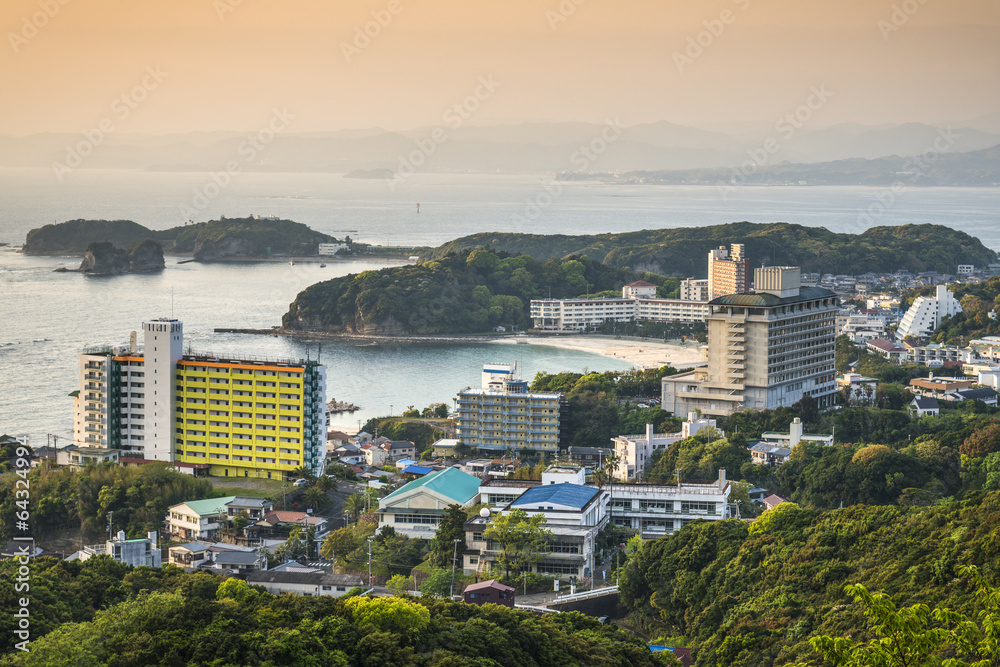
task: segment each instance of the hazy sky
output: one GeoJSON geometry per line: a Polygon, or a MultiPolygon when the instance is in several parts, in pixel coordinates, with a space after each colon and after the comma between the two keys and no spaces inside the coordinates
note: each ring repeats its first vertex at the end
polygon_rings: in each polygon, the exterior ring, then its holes
{"type": "Polygon", "coordinates": [[[1000,111],[1000,2],[992,0],[337,0],[3,0],[0,4],[0,133],[20,135],[46,131],[79,132],[110,117],[123,131],[161,133],[197,130],[248,130],[264,126],[277,106],[294,115],[293,132],[380,126],[394,130],[441,123],[446,111],[480,89],[469,124],[564,120],[599,122],[616,115],[627,125],[660,120],[697,125],[745,121],[771,122],[807,101],[811,87],[825,87],[833,95],[815,115],[820,125],[851,121],[867,124],[964,120],[1000,111]],[[376,36],[355,43],[356,31],[366,26],[376,36]],[[481,77],[499,84],[492,90],[479,84],[481,77]],[[388,25],[375,27],[373,11],[388,25]]]}

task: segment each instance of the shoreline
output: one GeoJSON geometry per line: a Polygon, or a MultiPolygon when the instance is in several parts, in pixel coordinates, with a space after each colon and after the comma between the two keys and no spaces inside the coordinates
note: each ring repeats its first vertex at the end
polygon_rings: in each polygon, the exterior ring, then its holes
{"type": "MultiPolygon", "coordinates": [[[[570,334],[557,336],[533,336],[523,337],[527,344],[548,346],[564,349],[598,354],[606,357],[624,360],[641,369],[657,368],[668,365],[678,369],[702,365],[705,363],[701,353],[701,344],[697,343],[683,344],[679,342],[664,342],[659,340],[582,334],[570,334]]],[[[520,343],[518,340],[500,340],[494,341],[506,344],[520,343]]]]}
{"type": "Polygon", "coordinates": [[[666,342],[648,339],[579,334],[552,336],[497,334],[445,334],[425,336],[385,335],[370,335],[330,332],[292,330],[276,327],[272,329],[251,329],[215,328],[213,333],[232,333],[254,335],[266,335],[317,340],[337,340],[363,342],[373,345],[388,344],[400,345],[430,343],[495,343],[507,345],[525,344],[547,346],[596,354],[625,361],[640,369],[658,368],[667,364],[677,369],[704,365],[700,343],[666,342]]]}

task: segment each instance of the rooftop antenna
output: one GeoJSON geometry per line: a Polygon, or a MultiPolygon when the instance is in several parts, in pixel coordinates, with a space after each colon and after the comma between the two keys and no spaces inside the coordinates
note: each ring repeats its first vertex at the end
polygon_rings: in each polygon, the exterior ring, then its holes
{"type": "Polygon", "coordinates": [[[171,319],[174,319],[174,289],[172,285],[171,288],[171,319]]]}

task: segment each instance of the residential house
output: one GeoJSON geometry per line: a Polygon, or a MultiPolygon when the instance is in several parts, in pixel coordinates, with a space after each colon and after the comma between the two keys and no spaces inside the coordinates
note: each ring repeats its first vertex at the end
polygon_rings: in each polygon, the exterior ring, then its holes
{"type": "Polygon", "coordinates": [[[121,450],[92,446],[81,446],[73,444],[56,451],[56,464],[60,466],[66,466],[74,470],[78,470],[89,464],[113,463],[118,464],[121,450]]]}
{"type": "Polygon", "coordinates": [[[431,445],[432,455],[436,457],[450,457],[454,456],[454,448],[461,442],[456,439],[440,439],[431,445]]]}
{"type": "Polygon", "coordinates": [[[872,353],[877,354],[889,361],[899,361],[905,353],[906,349],[888,340],[875,338],[867,341],[866,346],[867,350],[872,353]]]}
{"type": "Polygon", "coordinates": [[[196,568],[210,561],[211,559],[210,545],[202,542],[191,542],[173,546],[168,549],[168,563],[187,568],[196,568]]]}
{"type": "Polygon", "coordinates": [[[479,605],[486,604],[497,604],[513,608],[515,599],[515,588],[505,585],[495,580],[488,580],[467,586],[463,592],[463,599],[466,603],[479,605]]]}
{"type": "Polygon", "coordinates": [[[997,391],[991,388],[978,388],[974,389],[959,390],[946,395],[945,399],[957,402],[967,400],[978,400],[990,406],[997,406],[997,391]]]}
{"type": "Polygon", "coordinates": [[[181,503],[168,508],[166,523],[168,533],[182,539],[195,540],[207,539],[212,541],[216,538],[218,529],[224,525],[229,513],[228,504],[237,498],[235,495],[226,497],[206,499],[181,503]]]}
{"type": "Polygon", "coordinates": [[[385,465],[389,458],[388,452],[379,446],[372,443],[361,445],[361,451],[365,458],[365,463],[370,466],[381,467],[385,465]]]}
{"type": "Polygon", "coordinates": [[[266,569],[267,559],[263,554],[252,551],[243,551],[225,550],[214,554],[213,562],[216,569],[226,570],[240,576],[244,576],[258,569],[266,569]]]}
{"type": "Polygon", "coordinates": [[[261,498],[237,496],[226,505],[229,517],[243,516],[254,521],[261,519],[270,511],[274,504],[271,500],[261,498]]]}
{"type": "Polygon", "coordinates": [[[288,593],[307,596],[318,596],[341,597],[353,588],[363,586],[364,582],[361,576],[346,574],[332,574],[324,571],[314,572],[300,572],[265,570],[256,570],[247,574],[246,583],[255,586],[261,586],[271,593],[277,595],[288,593]]]}
{"type": "Polygon", "coordinates": [[[792,449],[801,442],[817,442],[825,446],[829,446],[833,445],[834,439],[832,435],[820,434],[811,434],[803,432],[803,426],[800,418],[795,417],[790,425],[789,433],[771,432],[762,433],[761,438],[762,442],[784,446],[785,448],[792,449]]]}
{"type": "Polygon", "coordinates": [[[466,506],[473,504],[479,496],[480,479],[456,468],[446,468],[426,475],[410,482],[380,500],[378,509],[379,527],[392,526],[397,532],[410,537],[431,538],[448,506],[455,504],[466,506]]]}
{"type": "Polygon", "coordinates": [[[772,494],[763,500],[763,503],[766,509],[768,510],[772,509],[777,506],[788,501],[784,499],[779,496],[772,494]]]}
{"type": "Polygon", "coordinates": [[[925,397],[917,396],[908,404],[909,410],[918,418],[926,415],[937,416],[940,412],[940,407],[937,399],[932,396],[925,397]]]}
{"type": "Polygon", "coordinates": [[[390,460],[395,462],[404,459],[414,459],[417,455],[416,445],[410,441],[386,441],[381,446],[386,452],[390,460]]]}
{"type": "Polygon", "coordinates": [[[878,383],[877,378],[866,377],[856,373],[846,373],[837,376],[836,381],[837,387],[844,393],[846,398],[849,402],[870,405],[875,403],[876,390],[878,383]]]}
{"type": "Polygon", "coordinates": [[[268,527],[272,528],[298,525],[308,527],[314,528],[317,533],[322,533],[326,531],[328,523],[327,519],[322,517],[314,516],[306,512],[290,511],[272,510],[257,524],[266,528],[268,527]]]}
{"type": "MultiPolygon", "coordinates": [[[[126,539],[124,531],[119,531],[115,537],[108,540],[103,544],[86,546],[75,554],[81,562],[98,555],[108,555],[118,562],[135,567],[143,566],[154,567],[160,567],[162,555],[158,543],[157,531],[148,532],[146,538],[126,539]]],[[[75,560],[72,555],[68,560],[75,560]]]]}
{"type": "Polygon", "coordinates": [[[568,448],[569,459],[572,462],[580,464],[592,470],[602,468],[604,463],[615,451],[609,448],[585,447],[571,447],[568,448]]]}
{"type": "Polygon", "coordinates": [[[927,378],[914,378],[910,380],[909,385],[912,390],[917,394],[923,396],[933,396],[937,398],[942,398],[947,394],[960,390],[967,389],[973,385],[973,381],[969,379],[949,377],[935,377],[933,373],[927,378]]]}
{"type": "Polygon", "coordinates": [[[782,446],[763,442],[758,442],[749,448],[754,465],[761,465],[771,467],[775,467],[779,466],[787,461],[791,454],[791,450],[782,446]]]}

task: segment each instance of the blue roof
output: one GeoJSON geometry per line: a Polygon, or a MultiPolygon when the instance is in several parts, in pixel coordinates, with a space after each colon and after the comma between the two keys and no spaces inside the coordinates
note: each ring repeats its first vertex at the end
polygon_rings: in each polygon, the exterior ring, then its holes
{"type": "Polygon", "coordinates": [[[434,471],[434,469],[430,467],[415,465],[410,465],[401,471],[403,474],[426,475],[434,471]]]}
{"type": "Polygon", "coordinates": [[[525,505],[546,504],[555,504],[583,509],[599,492],[596,488],[569,483],[561,483],[536,486],[529,489],[511,504],[512,507],[525,505]]]}

